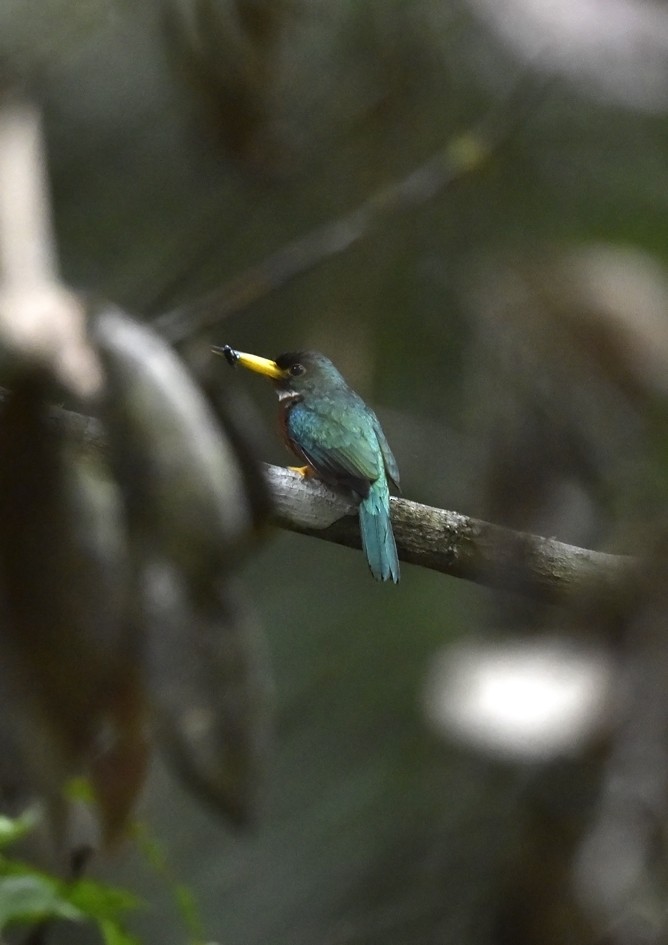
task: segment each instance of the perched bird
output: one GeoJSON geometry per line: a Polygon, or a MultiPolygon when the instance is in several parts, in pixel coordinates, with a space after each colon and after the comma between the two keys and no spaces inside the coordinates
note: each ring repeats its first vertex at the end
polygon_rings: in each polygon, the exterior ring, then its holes
{"type": "Polygon", "coordinates": [[[309,351],[282,354],[275,361],[237,351],[228,346],[211,348],[213,352],[226,358],[230,365],[238,364],[271,378],[278,395],[283,433],[289,448],[308,465],[299,471],[305,474],[313,473],[329,484],[347,488],[360,497],[359,516],[362,543],[371,572],[377,580],[398,582],[400,568],[390,519],[389,482],[399,487],[399,474],[396,462],[376,415],[348,385],[331,361],[320,353],[309,351]]]}

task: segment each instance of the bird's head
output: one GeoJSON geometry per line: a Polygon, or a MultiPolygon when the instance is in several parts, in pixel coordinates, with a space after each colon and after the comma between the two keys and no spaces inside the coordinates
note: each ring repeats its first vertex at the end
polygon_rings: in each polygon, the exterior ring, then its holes
{"type": "Polygon", "coordinates": [[[222,355],[232,365],[240,364],[248,369],[261,374],[271,379],[279,395],[305,395],[347,388],[345,380],[330,360],[320,353],[312,351],[290,352],[278,356],[275,361],[254,355],[237,351],[228,346],[211,348],[214,353],[222,355]]]}

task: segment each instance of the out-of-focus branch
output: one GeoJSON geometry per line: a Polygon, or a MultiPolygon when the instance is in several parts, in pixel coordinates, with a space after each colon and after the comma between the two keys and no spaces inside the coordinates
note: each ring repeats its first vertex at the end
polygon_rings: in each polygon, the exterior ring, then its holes
{"type": "Polygon", "coordinates": [[[346,251],[365,237],[384,215],[424,203],[441,191],[481,167],[490,156],[488,144],[470,133],[456,138],[445,149],[402,180],[378,192],[352,211],[313,229],[305,235],[290,242],[240,274],[218,289],[198,300],[160,315],[153,321],[153,327],[174,343],[179,343],[201,330],[212,327],[227,317],[245,308],[319,264],[346,251]]]}
{"type": "Polygon", "coordinates": [[[56,266],[47,197],[45,190],[46,175],[38,111],[33,105],[14,99],[8,98],[0,104],[0,281],[6,286],[26,287],[55,281],[56,266]]]}
{"type": "Polygon", "coordinates": [[[14,357],[49,368],[68,389],[82,396],[94,394],[101,382],[101,370],[85,338],[85,321],[83,309],[78,299],[58,283],[55,251],[46,181],[46,165],[38,111],[36,107],[5,90],[0,92],[0,343],[14,351],[14,357]]]}
{"type": "Polygon", "coordinates": [[[456,136],[439,151],[404,178],[374,193],[358,207],[339,217],[314,228],[305,235],[292,241],[201,299],[166,312],[154,319],[152,326],[170,341],[176,344],[240,311],[323,262],[347,250],[368,236],[391,215],[425,204],[436,196],[484,167],[523,121],[544,88],[533,76],[531,86],[523,78],[505,100],[475,127],[456,136]]]}

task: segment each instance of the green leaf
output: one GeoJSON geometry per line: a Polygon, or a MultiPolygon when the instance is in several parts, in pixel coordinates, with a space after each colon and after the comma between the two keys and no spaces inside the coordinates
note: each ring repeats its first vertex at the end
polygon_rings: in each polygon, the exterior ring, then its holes
{"type": "Polygon", "coordinates": [[[0,814],[0,849],[13,843],[28,833],[34,826],[37,820],[37,812],[33,809],[27,809],[21,816],[14,818],[10,818],[0,814]]]}
{"type": "Polygon", "coordinates": [[[125,931],[115,922],[108,920],[100,920],[99,927],[103,937],[104,945],[140,945],[139,939],[125,931]]]}
{"type": "Polygon", "coordinates": [[[94,792],[88,778],[79,777],[70,779],[65,788],[64,793],[66,798],[73,801],[79,801],[92,807],[95,802],[94,792]]]}
{"type": "Polygon", "coordinates": [[[85,915],[100,922],[111,921],[116,921],[122,913],[135,909],[140,905],[140,900],[128,891],[87,879],[81,879],[67,887],[68,899],[85,915]]]}
{"type": "MultiPolygon", "coordinates": [[[[50,876],[17,861],[0,856],[0,933],[8,925],[14,923],[33,923],[55,918],[76,921],[88,921],[97,924],[106,945],[139,945],[138,940],[123,929],[119,923],[121,915],[139,906],[140,900],[130,892],[85,878],[70,883],[50,876]]],[[[0,848],[18,839],[31,829],[37,817],[32,810],[13,820],[0,815],[0,848]]]]}
{"type": "Polygon", "coordinates": [[[12,922],[33,922],[54,917],[79,921],[85,918],[80,909],[64,896],[56,882],[37,874],[27,873],[22,875],[11,875],[0,879],[0,930],[12,922]]]}

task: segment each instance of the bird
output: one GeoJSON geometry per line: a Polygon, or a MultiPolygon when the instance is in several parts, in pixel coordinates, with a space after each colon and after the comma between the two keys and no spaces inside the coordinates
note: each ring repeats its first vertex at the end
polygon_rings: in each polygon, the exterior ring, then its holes
{"type": "Polygon", "coordinates": [[[225,358],[231,366],[239,365],[271,379],[278,397],[281,427],[287,447],[306,464],[297,470],[304,475],[315,475],[326,483],[347,490],[359,498],[359,520],[362,544],[371,573],[377,581],[399,583],[400,571],[397,550],[390,517],[390,483],[398,489],[400,480],[397,464],[376,414],[348,384],[333,363],[324,355],[315,351],[284,352],[274,360],[238,351],[228,345],[211,347],[212,352],[225,358]]]}

